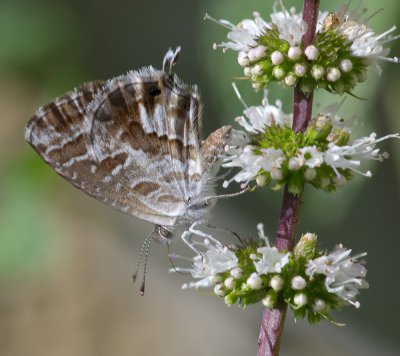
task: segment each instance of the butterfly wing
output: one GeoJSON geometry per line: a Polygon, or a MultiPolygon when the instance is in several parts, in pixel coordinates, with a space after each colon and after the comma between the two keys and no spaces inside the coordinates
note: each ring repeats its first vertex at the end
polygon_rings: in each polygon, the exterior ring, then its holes
{"type": "MultiPolygon", "coordinates": [[[[96,106],[101,100],[111,87],[110,83],[98,82],[94,82],[85,84],[44,106],[40,108],[34,116],[28,123],[25,130],[25,138],[41,157],[46,162],[59,174],[72,184],[86,193],[106,203],[123,212],[160,225],[174,225],[176,215],[180,215],[180,206],[173,211],[166,213],[160,209],[154,210],[146,202],[151,194],[160,186],[155,178],[157,169],[154,165],[162,160],[162,156],[157,147],[149,138],[143,139],[139,125],[135,124],[120,137],[113,131],[99,137],[99,122],[104,119],[100,110],[105,110],[106,103],[96,106]],[[102,155],[100,148],[102,139],[110,139],[109,155],[102,155]],[[133,179],[137,184],[133,186],[129,183],[131,177],[149,177],[150,184],[133,179]],[[155,161],[149,162],[145,154],[150,151],[156,155],[155,161]],[[126,145],[127,136],[135,149],[130,145],[126,145]],[[137,149],[140,145],[144,149],[137,149]]],[[[122,119],[128,118],[122,114],[122,110],[119,109],[112,113],[112,120],[120,124],[122,119]]],[[[109,102],[119,107],[111,94],[109,102]]],[[[134,115],[135,105],[130,104],[131,111],[134,115]]]]}
{"type": "MultiPolygon", "coordinates": [[[[186,167],[192,165],[196,171],[196,164],[188,161],[188,156],[199,157],[198,143],[194,139],[195,134],[191,126],[191,121],[183,114],[181,109],[185,104],[182,100],[182,92],[177,90],[168,80],[169,76],[152,68],[148,68],[137,72],[131,72],[126,75],[110,81],[89,107],[87,115],[92,118],[91,140],[94,154],[97,160],[101,162],[111,157],[120,157],[125,161],[113,168],[106,179],[115,180],[129,189],[128,196],[135,196],[142,204],[161,215],[175,220],[166,224],[146,218],[144,219],[162,225],[174,225],[176,219],[185,214],[190,193],[187,188],[187,174],[196,174],[186,167]]],[[[200,177],[200,166],[197,175],[200,177]]]]}
{"type": "Polygon", "coordinates": [[[188,86],[180,81],[171,71],[180,49],[168,51],[164,59],[163,71],[158,71],[151,67],[132,72],[108,81],[88,83],[40,108],[27,125],[25,133],[26,139],[45,161],[59,174],[79,189],[121,211],[158,225],[171,226],[181,222],[187,217],[190,204],[204,194],[204,189],[218,155],[225,144],[225,139],[231,129],[222,128],[213,133],[201,145],[199,136],[200,114],[200,100],[197,88],[188,86]]]}

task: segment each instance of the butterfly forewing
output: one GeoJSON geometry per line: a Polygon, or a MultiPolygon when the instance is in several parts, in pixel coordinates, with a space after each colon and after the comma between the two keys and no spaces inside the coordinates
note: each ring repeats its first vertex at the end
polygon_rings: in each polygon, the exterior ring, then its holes
{"type": "Polygon", "coordinates": [[[172,226],[197,217],[193,203],[205,196],[204,190],[212,169],[230,134],[230,128],[224,127],[214,132],[201,145],[199,136],[200,116],[200,100],[197,88],[185,85],[174,74],[149,67],[103,82],[88,83],[40,108],[27,125],[25,134],[27,140],[47,163],[76,187],[121,211],[159,225],[172,226]]]}

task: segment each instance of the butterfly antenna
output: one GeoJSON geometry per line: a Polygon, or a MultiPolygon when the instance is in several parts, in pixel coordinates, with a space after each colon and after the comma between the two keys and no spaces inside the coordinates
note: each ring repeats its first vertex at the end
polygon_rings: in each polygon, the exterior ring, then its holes
{"type": "Polygon", "coordinates": [[[145,258],[144,267],[143,278],[142,285],[140,289],[140,294],[143,295],[144,293],[144,286],[147,261],[149,251],[152,238],[153,232],[148,235],[143,244],[140,251],[138,260],[137,265],[135,271],[132,275],[132,284],[136,281],[138,273],[139,272],[143,257],[145,258]]]}
{"type": "Polygon", "coordinates": [[[144,259],[144,263],[143,276],[141,285],[140,290],[140,295],[143,296],[144,296],[145,286],[145,282],[147,265],[148,257],[150,249],[150,245],[152,240],[151,236],[150,238],[147,238],[147,246],[145,252],[144,259]]]}

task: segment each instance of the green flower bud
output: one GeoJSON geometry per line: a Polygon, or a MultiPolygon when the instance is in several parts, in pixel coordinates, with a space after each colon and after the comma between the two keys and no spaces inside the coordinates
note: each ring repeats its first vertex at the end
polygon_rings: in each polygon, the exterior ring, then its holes
{"type": "Polygon", "coordinates": [[[309,260],[314,258],[316,253],[317,237],[317,235],[312,233],[306,233],[301,236],[299,241],[295,247],[293,252],[296,259],[300,257],[303,257],[309,260]]]}
{"type": "Polygon", "coordinates": [[[333,142],[338,146],[342,146],[347,144],[349,140],[350,136],[350,134],[348,130],[346,129],[339,129],[329,134],[326,139],[329,142],[333,142]]]}
{"type": "Polygon", "coordinates": [[[330,133],[332,129],[332,123],[329,117],[324,115],[318,115],[318,117],[311,120],[305,132],[305,138],[306,138],[308,142],[313,142],[317,140],[326,139],[327,137],[330,133]]]}

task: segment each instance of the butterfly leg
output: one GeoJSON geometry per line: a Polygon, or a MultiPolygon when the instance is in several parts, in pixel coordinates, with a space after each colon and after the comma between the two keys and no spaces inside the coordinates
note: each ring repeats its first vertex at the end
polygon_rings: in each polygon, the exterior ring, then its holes
{"type": "Polygon", "coordinates": [[[202,224],[206,226],[205,222],[200,220],[200,221],[195,222],[189,227],[188,231],[193,234],[196,235],[197,235],[205,239],[208,239],[215,243],[217,245],[222,245],[221,242],[214,238],[213,236],[195,228],[197,225],[201,225],[202,224]]]}
{"type": "Polygon", "coordinates": [[[207,224],[203,225],[210,229],[212,229],[218,231],[219,231],[233,235],[234,237],[238,239],[241,244],[242,242],[241,237],[235,232],[229,229],[223,227],[219,227],[207,224]]]}
{"type": "Polygon", "coordinates": [[[201,253],[194,245],[192,241],[192,238],[193,234],[190,230],[185,230],[181,236],[181,238],[189,248],[195,252],[195,253],[200,255],[201,253]]]}

